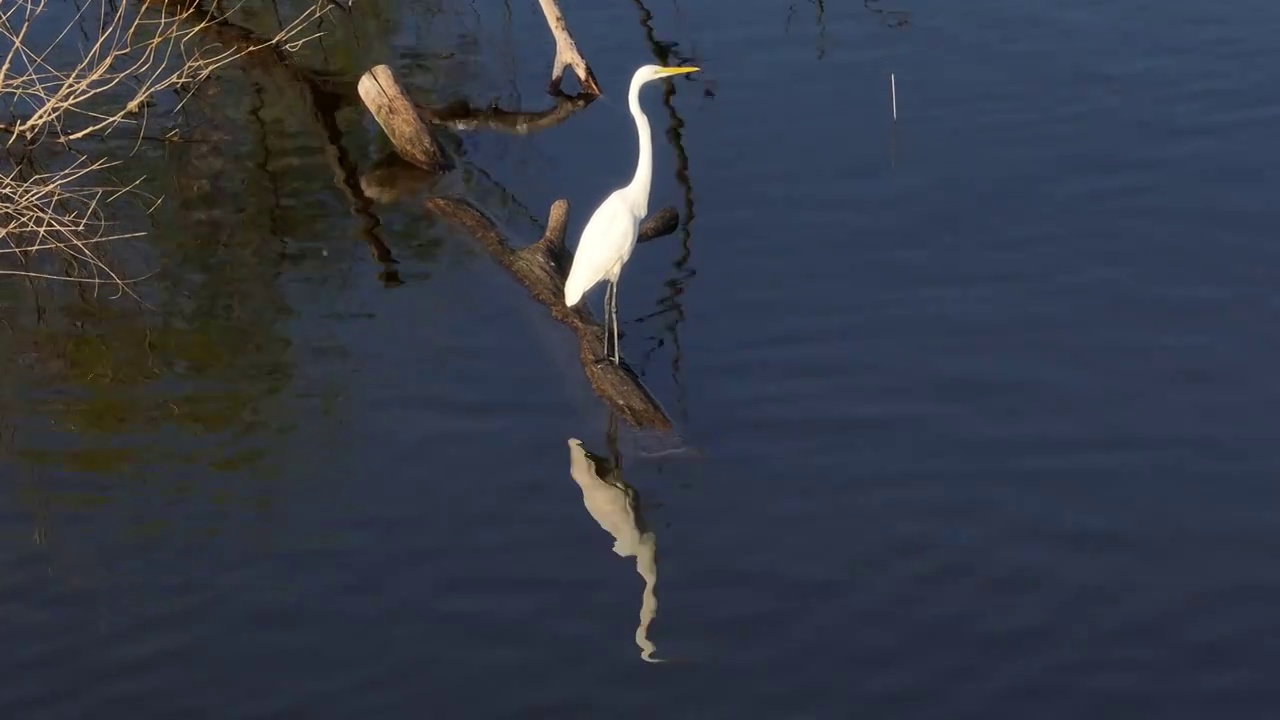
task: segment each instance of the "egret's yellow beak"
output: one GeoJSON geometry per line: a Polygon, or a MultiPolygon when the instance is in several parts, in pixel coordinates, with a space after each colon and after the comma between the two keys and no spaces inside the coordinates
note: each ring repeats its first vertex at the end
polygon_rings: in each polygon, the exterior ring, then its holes
{"type": "Polygon", "coordinates": [[[661,68],[658,72],[659,76],[663,77],[700,71],[700,68],[691,66],[687,67],[667,67],[661,68]]]}

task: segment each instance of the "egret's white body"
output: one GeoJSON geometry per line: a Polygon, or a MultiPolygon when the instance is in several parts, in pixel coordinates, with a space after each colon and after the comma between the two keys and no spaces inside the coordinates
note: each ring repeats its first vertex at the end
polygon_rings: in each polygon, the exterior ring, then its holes
{"type": "MultiPolygon", "coordinates": [[[[652,140],[648,119],[640,107],[639,94],[643,84],[655,79],[696,71],[697,67],[668,67],[646,65],[639,68],[633,76],[629,91],[629,109],[635,120],[638,137],[639,151],[636,170],[630,184],[614,191],[602,202],[589,219],[580,237],[565,285],[565,302],[568,307],[574,307],[587,292],[602,280],[610,283],[606,295],[606,324],[611,322],[613,333],[613,359],[616,364],[619,360],[616,302],[617,285],[623,267],[635,247],[640,222],[647,215],[652,173],[652,140]]],[[[606,325],[606,349],[609,337],[606,325]]]]}

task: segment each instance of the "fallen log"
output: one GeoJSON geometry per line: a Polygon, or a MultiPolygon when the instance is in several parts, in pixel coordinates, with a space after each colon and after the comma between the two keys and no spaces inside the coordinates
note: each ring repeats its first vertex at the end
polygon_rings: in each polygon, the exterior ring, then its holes
{"type": "MultiPolygon", "coordinates": [[[[438,197],[425,200],[427,210],[465,230],[521,285],[535,301],[546,307],[553,318],[574,332],[579,346],[578,353],[585,375],[595,394],[632,427],[670,431],[673,422],[623,358],[617,365],[606,358],[604,327],[594,317],[585,302],[571,308],[564,304],[564,282],[573,257],[564,242],[568,211],[568,201],[558,199],[551,207],[545,233],[538,242],[516,249],[490,219],[468,201],[459,197],[438,197]]],[[[666,219],[653,222],[646,221],[648,233],[659,232],[666,227],[666,219]]],[[[656,235],[646,235],[644,239],[652,239],[656,235]]]]}

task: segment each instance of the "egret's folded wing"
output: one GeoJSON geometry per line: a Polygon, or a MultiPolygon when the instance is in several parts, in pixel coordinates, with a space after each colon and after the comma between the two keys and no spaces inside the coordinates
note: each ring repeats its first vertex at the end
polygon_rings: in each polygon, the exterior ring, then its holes
{"type": "Polygon", "coordinates": [[[565,284],[565,302],[571,307],[577,304],[581,297],[599,282],[607,277],[618,263],[625,260],[634,246],[638,223],[628,204],[617,191],[610,195],[593,214],[583,231],[574,255],[573,262],[565,284]]]}

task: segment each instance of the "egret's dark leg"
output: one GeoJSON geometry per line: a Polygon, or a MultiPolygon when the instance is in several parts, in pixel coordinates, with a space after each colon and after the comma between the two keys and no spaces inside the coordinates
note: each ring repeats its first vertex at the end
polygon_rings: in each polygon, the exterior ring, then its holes
{"type": "Polygon", "coordinates": [[[612,289],[611,298],[611,307],[614,347],[614,364],[620,364],[620,350],[617,313],[617,282],[615,278],[610,284],[612,289]]]}
{"type": "Polygon", "coordinates": [[[610,355],[609,347],[611,336],[612,311],[611,311],[614,288],[611,282],[606,285],[604,316],[604,328],[605,332],[604,345],[604,354],[606,357],[610,355]]]}
{"type": "Polygon", "coordinates": [[[603,310],[604,336],[604,351],[602,356],[595,361],[598,364],[613,361],[609,349],[611,334],[610,328],[612,315],[611,311],[614,288],[612,283],[608,283],[606,287],[604,299],[605,306],[603,310]]]}

